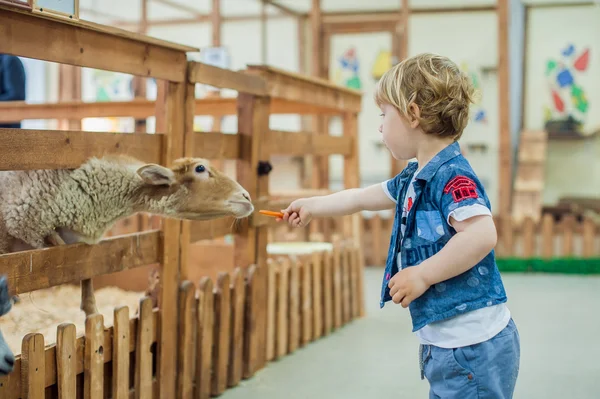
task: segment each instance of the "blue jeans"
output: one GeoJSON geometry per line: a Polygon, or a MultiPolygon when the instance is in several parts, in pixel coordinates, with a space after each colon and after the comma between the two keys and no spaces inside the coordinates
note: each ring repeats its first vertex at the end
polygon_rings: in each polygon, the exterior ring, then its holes
{"type": "Polygon", "coordinates": [[[507,327],[491,339],[477,344],[459,348],[449,349],[428,345],[422,345],[422,358],[424,375],[430,383],[429,399],[469,399],[473,398],[482,399],[512,399],[519,370],[520,356],[520,338],[515,322],[511,319],[507,327]]]}

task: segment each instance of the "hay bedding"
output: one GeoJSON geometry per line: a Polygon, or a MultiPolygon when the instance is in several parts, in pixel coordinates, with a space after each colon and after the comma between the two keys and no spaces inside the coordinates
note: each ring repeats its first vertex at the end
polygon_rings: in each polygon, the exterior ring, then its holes
{"type": "MultiPolygon", "coordinates": [[[[0,329],[10,348],[14,351],[15,355],[21,353],[22,338],[29,333],[40,333],[44,335],[45,346],[56,343],[57,326],[63,323],[71,323],[75,324],[78,337],[85,334],[85,314],[80,309],[81,290],[79,286],[69,285],[63,285],[33,292],[29,294],[20,295],[20,302],[15,304],[10,312],[0,319],[0,329]]],[[[104,317],[105,328],[113,325],[114,308],[120,306],[129,306],[130,319],[134,317],[138,309],[140,299],[144,297],[144,292],[136,292],[126,291],[113,287],[107,287],[95,291],[96,302],[99,311],[104,317]]]]}

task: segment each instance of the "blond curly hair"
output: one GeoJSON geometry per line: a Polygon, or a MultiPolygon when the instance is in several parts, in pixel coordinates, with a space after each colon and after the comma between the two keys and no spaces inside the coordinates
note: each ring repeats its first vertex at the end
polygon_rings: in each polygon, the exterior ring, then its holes
{"type": "Polygon", "coordinates": [[[414,116],[408,106],[412,103],[416,104],[420,110],[419,124],[424,133],[444,137],[451,137],[455,140],[459,139],[468,123],[470,104],[474,102],[475,91],[471,82],[465,73],[461,71],[455,63],[446,57],[429,53],[424,53],[406,59],[393,67],[384,74],[378,83],[375,94],[375,101],[380,108],[384,104],[393,105],[407,120],[414,116]]]}

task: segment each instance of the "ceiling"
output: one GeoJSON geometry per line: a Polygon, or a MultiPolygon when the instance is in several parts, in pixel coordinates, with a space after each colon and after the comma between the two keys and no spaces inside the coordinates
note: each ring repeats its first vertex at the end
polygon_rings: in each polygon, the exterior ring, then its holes
{"type": "MultiPolygon", "coordinates": [[[[82,18],[105,24],[116,20],[136,22],[140,20],[142,0],[79,0],[82,18]]],[[[148,20],[182,19],[191,18],[194,12],[201,14],[209,14],[211,10],[212,0],[148,0],[148,20]],[[178,10],[177,5],[181,5],[178,10]]],[[[399,10],[402,0],[321,0],[323,12],[378,11],[399,10]]],[[[453,8],[486,6],[495,5],[497,0],[409,0],[410,7],[415,9],[434,8],[453,8]]],[[[261,0],[221,0],[221,12],[224,17],[236,16],[261,15],[261,0]]],[[[311,8],[312,0],[272,0],[276,3],[300,13],[308,13],[311,8]]],[[[581,3],[581,0],[523,0],[524,4],[581,3]]],[[[274,7],[268,5],[267,13],[271,15],[281,12],[274,7]]],[[[600,0],[595,0],[600,4],[600,0]]]]}

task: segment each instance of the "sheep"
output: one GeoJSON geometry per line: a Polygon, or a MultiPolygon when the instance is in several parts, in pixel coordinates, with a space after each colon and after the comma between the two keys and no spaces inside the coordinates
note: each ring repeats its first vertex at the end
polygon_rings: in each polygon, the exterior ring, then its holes
{"type": "MultiPolygon", "coordinates": [[[[4,338],[0,330],[0,376],[4,376],[7,375],[13,371],[15,361],[15,357],[4,338]]],[[[12,306],[11,300],[7,283],[6,277],[2,276],[0,279],[0,317],[3,316],[9,312],[12,306]]]]}
{"type": "MultiPolygon", "coordinates": [[[[170,168],[154,164],[145,164],[137,159],[123,155],[107,155],[100,158],[92,157],[75,169],[12,171],[0,171],[0,254],[9,252],[75,243],[95,244],[119,220],[140,212],[187,220],[207,220],[229,216],[240,218],[248,217],[254,210],[249,193],[237,182],[209,165],[209,161],[202,158],[182,158],[175,160],[170,168]]],[[[82,298],[80,306],[87,316],[97,311],[91,278],[81,281],[82,298]]]]}

